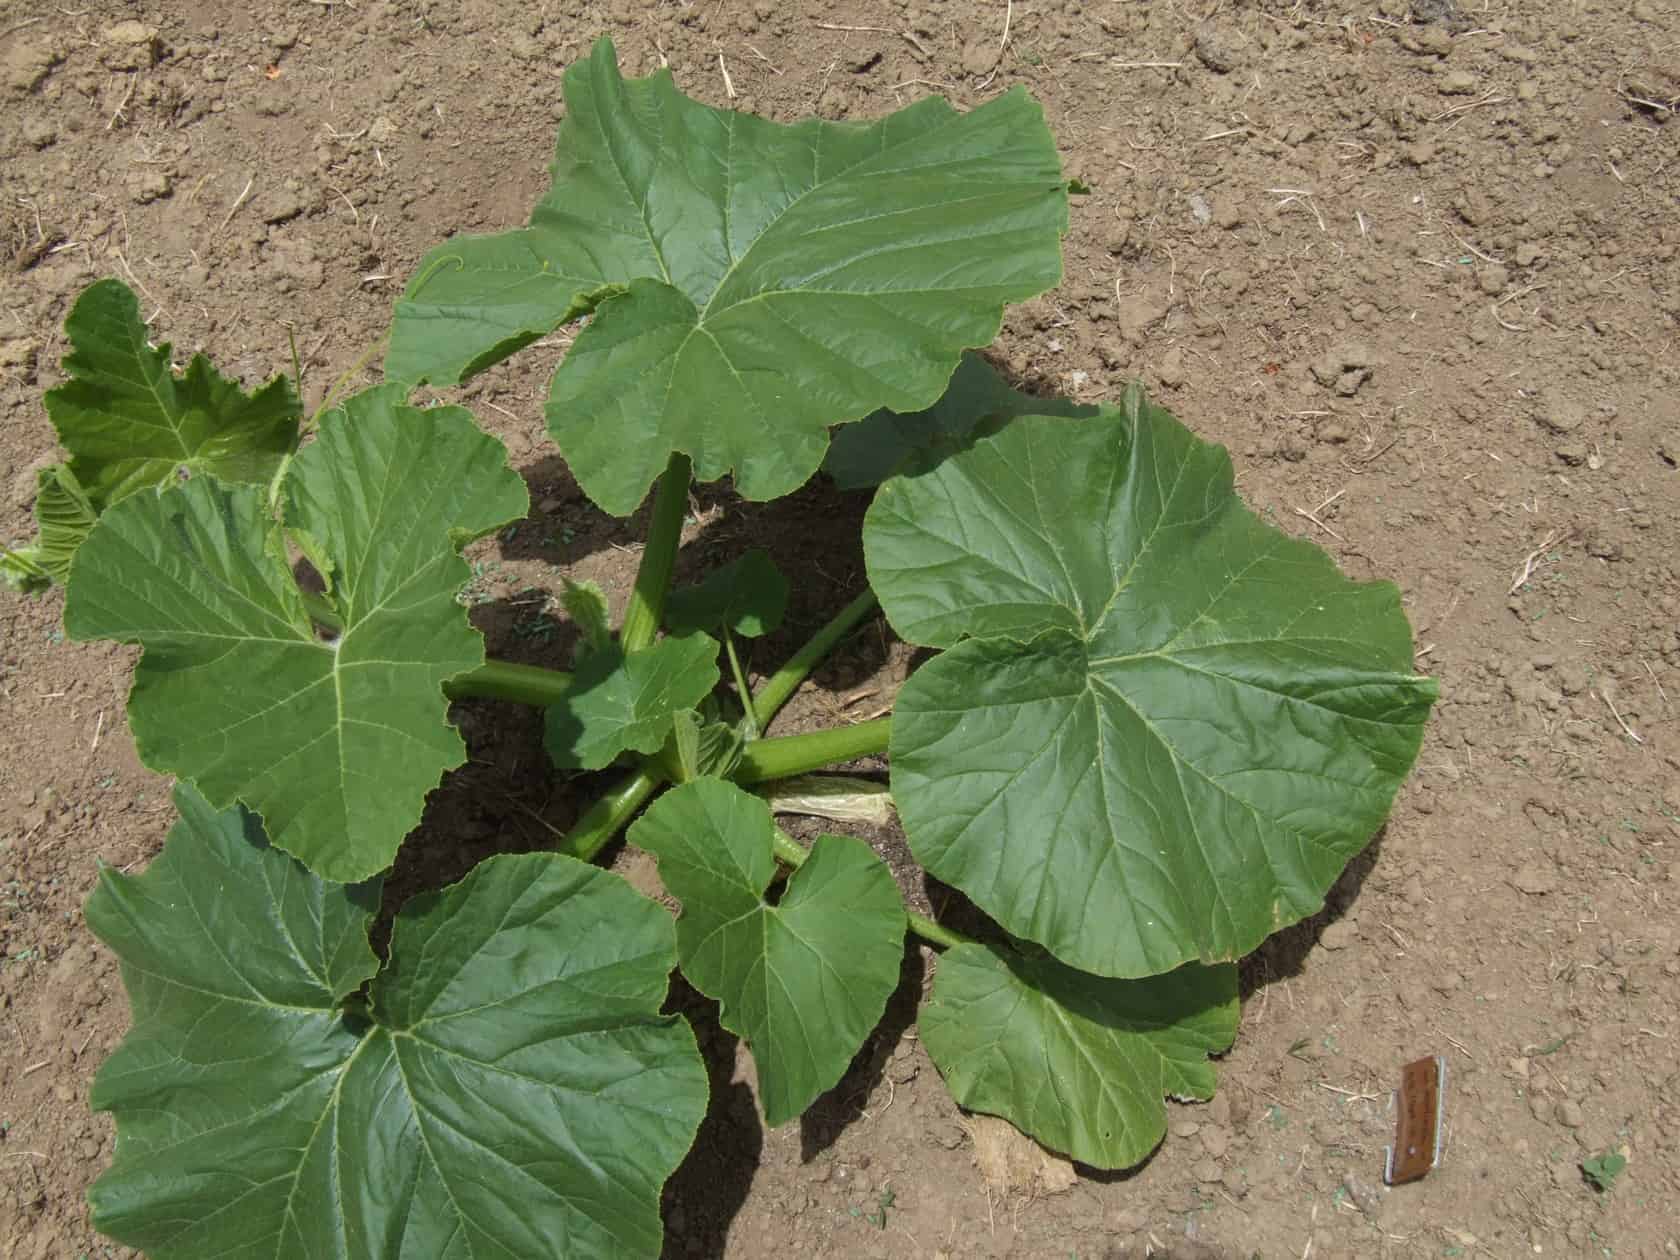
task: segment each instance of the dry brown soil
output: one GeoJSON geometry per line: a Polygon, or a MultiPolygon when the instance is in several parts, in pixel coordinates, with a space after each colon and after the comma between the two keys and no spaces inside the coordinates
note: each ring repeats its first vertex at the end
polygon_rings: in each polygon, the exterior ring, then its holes
{"type": "MultiPolygon", "coordinates": [[[[1245,966],[1243,1027],[1211,1106],[1173,1106],[1166,1144],[1136,1173],[985,1181],[973,1134],[915,1039],[913,1005],[937,960],[911,950],[901,997],[846,1079],[801,1123],[766,1132],[753,1108],[751,1064],[703,1003],[691,1002],[714,1071],[714,1112],[666,1196],[669,1256],[1662,1256],[1680,1254],[1680,637],[1680,120],[1680,12],[1671,0],[1450,0],[1266,3],[666,0],[255,0],[250,4],[13,1],[0,12],[0,538],[25,536],[35,468],[55,452],[39,394],[60,379],[63,316],[83,285],[114,274],[138,289],[155,334],[252,382],[286,366],[294,333],[311,404],[385,330],[390,301],[425,248],[452,232],[514,226],[543,188],[565,66],[609,32],[632,74],[667,64],[690,94],[777,117],[871,118],[935,90],[968,107],[1020,82],[1041,99],[1078,180],[1062,286],[1009,316],[994,355],[1019,379],[1094,400],[1141,376],[1193,429],[1232,448],[1244,496],[1280,526],[1327,546],[1351,575],[1399,582],[1442,697],[1417,770],[1384,831],[1314,921],[1282,935],[1245,966]],[[1445,1161],[1420,1184],[1380,1189],[1387,1097],[1402,1062],[1436,1052],[1451,1063],[1445,1161]],[[1615,1150],[1629,1163],[1608,1194],[1583,1179],[1581,1160],[1615,1150]]],[[[0,1252],[16,1260],[125,1254],[90,1231],[82,1192],[111,1156],[112,1124],[86,1110],[87,1083],[127,1021],[116,965],[80,918],[98,863],[144,866],[171,822],[166,782],[138,765],[122,713],[131,652],[64,641],[57,595],[0,606],[0,1252]]],[[[515,536],[479,547],[478,618],[498,654],[559,664],[568,650],[546,600],[564,573],[624,593],[640,527],[603,518],[580,496],[544,436],[539,407],[558,342],[462,392],[531,482],[535,508],[515,536]]],[[[482,703],[460,708],[474,761],[442,786],[403,862],[403,887],[452,878],[495,847],[536,845],[572,817],[574,795],[546,772],[531,714],[482,703]]],[[[854,502],[820,485],[770,509],[700,492],[683,562],[689,571],[756,540],[806,577],[792,619],[807,630],[860,587],[854,502]]],[[[884,702],[906,662],[877,622],[802,696],[798,722],[839,721],[884,702]]]]}

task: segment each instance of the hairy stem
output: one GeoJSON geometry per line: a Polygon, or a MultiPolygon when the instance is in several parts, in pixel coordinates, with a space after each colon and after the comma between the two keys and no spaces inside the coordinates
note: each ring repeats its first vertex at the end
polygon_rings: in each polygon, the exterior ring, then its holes
{"type": "Polygon", "coordinates": [[[658,631],[675,563],[692,475],[690,457],[681,453],[673,453],[659,481],[650,529],[636,577],[620,636],[621,647],[626,654],[651,646],[658,631]]]}
{"type": "MultiPolygon", "coordinates": [[[[973,943],[972,939],[945,927],[928,917],[912,912],[906,912],[909,929],[923,939],[934,945],[944,948],[951,948],[962,944],[973,943]]],[[[773,844],[776,858],[796,870],[802,865],[808,856],[808,851],[778,826],[773,832],[773,844]]]]}
{"type": "Polygon", "coordinates": [[[383,352],[389,340],[389,332],[365,349],[361,355],[337,378],[324,397],[319,407],[305,419],[300,432],[306,434],[314,430],[325,413],[338,403],[345,389],[354,377],[362,371],[375,356],[383,352]]]}
{"type": "Polygon", "coordinates": [[[887,752],[892,720],[888,717],[853,725],[792,736],[755,740],[744,747],[740,764],[732,777],[740,784],[750,784],[789,777],[862,757],[887,752]]]}
{"type": "Polygon", "coordinates": [[[300,409],[302,405],[303,392],[301,366],[295,333],[295,324],[288,322],[286,325],[294,376],[294,385],[300,409]]]}
{"type": "Polygon", "coordinates": [[[740,661],[734,638],[727,626],[722,629],[725,651],[750,732],[751,738],[756,739],[762,734],[762,727],[758,720],[752,693],[740,661]]]}
{"type": "Polygon", "coordinates": [[[583,814],[556,847],[558,851],[587,862],[592,860],[617,834],[635,813],[665,781],[663,773],[650,762],[644,765],[618,782],[583,814]]]}
{"type": "Polygon", "coordinates": [[[809,640],[790,660],[769,679],[753,701],[752,706],[760,729],[766,729],[778,711],[782,708],[813,669],[861,622],[879,605],[873,590],[867,590],[854,599],[809,640]]]}

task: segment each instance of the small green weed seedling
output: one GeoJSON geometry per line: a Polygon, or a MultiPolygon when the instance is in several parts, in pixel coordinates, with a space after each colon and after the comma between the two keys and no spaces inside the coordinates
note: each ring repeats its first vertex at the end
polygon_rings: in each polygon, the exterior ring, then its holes
{"type": "Polygon", "coordinates": [[[90,1192],[97,1227],[152,1256],[655,1256],[661,1187],[689,1149],[708,1102],[707,1073],[686,1020],[661,1011],[676,967],[753,1052],[766,1123],[788,1123],[841,1078],[897,986],[907,931],[943,951],[919,1033],[958,1103],[1004,1117],[1053,1149],[1099,1169],[1137,1165],[1165,1135],[1165,1098],[1208,1099],[1238,1021],[1236,960],[1314,910],[1384,818],[1416,755],[1435,687],[1413,673],[1411,633],[1392,585],[1348,581],[1319,549],[1257,519],[1235,497],[1230,460],[1133,390],[1110,406],[1018,394],[973,352],[997,335],[1004,307],[1058,283],[1068,190],[1039,107],[1018,89],[963,115],[935,97],[868,124],[773,123],[687,100],[666,73],[625,81],[606,42],[569,70],[552,187],[521,230],[452,240],[430,253],[396,306],[381,385],[333,402],[307,423],[284,377],[248,395],[199,357],[176,376],[120,282],[95,283],[69,314],[67,378],[45,401],[69,459],[40,475],[37,540],[5,557],[18,584],[62,583],[70,637],[141,645],[127,716],[145,764],[176,777],[180,820],[147,872],[103,875],[86,917],[122,961],[134,1027],[97,1076],[92,1104],[117,1118],[115,1161],[90,1192]],[[501,447],[460,407],[411,405],[418,384],[458,382],[586,315],[551,384],[547,426],[582,488],[606,512],[629,515],[653,487],[652,519],[627,611],[615,633],[598,590],[569,583],[561,595],[583,647],[571,673],[489,661],[460,596],[473,577],[461,547],[524,518],[528,495],[501,447]],[[542,706],[554,765],[618,775],[553,852],[497,856],[399,910],[383,957],[368,942],[385,873],[439,778],[466,758],[448,704],[468,696],[542,706]],[[789,494],[819,471],[875,494],[862,531],[869,586],[754,691],[737,644],[780,623],[788,585],[763,554],[747,553],[690,590],[670,589],[690,484],[725,477],[752,501],[789,494]],[[778,781],[883,752],[911,852],[987,917],[973,938],[908,912],[889,868],[860,839],[825,834],[807,849],[779,829],[765,794],[778,781]],[[878,608],[905,642],[934,651],[902,688],[891,717],[792,737],[773,734],[776,715],[813,668],[878,608]],[[591,861],[626,828],[683,908],[678,919],[591,861]],[[293,575],[301,556],[325,585],[307,594],[293,575]]]}
{"type": "Polygon", "coordinates": [[[1626,1157],[1617,1151],[1608,1151],[1584,1160],[1581,1165],[1584,1175],[1598,1193],[1608,1194],[1613,1188],[1618,1178],[1625,1169],[1627,1162],[1626,1157]]]}

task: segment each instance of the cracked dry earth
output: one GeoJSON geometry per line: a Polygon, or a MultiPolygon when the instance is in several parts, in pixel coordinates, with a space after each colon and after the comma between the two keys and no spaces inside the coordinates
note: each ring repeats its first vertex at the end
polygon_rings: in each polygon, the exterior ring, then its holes
{"type": "MultiPolygon", "coordinates": [[[[1168,1140],[1142,1168],[1117,1177],[1007,1152],[953,1105],[916,1038],[913,1006],[937,959],[912,950],[898,1000],[845,1079],[799,1124],[763,1130],[749,1061],[702,1003],[694,1011],[713,1073],[714,1111],[665,1198],[671,1257],[1664,1256],[1680,1254],[1680,523],[1680,11],[1670,0],[1179,4],[858,0],[853,4],[551,0],[517,7],[471,0],[87,4],[0,4],[0,532],[26,536],[35,469],[54,457],[40,393],[60,379],[63,316],[82,286],[112,274],[136,287],[155,334],[251,383],[288,364],[295,334],[310,404],[384,332],[391,300],[426,247],[452,232],[514,226],[543,189],[565,66],[607,32],[631,74],[667,64],[690,94],[775,117],[870,118],[936,90],[969,107],[1019,82],[1041,99],[1077,180],[1062,286],[1010,315],[993,357],[1032,387],[1095,401],[1139,377],[1198,433],[1229,445],[1249,504],[1330,550],[1353,577],[1397,580],[1443,700],[1391,821],[1314,920],[1282,934],[1245,965],[1243,1025],[1211,1105],[1172,1107],[1168,1140]],[[1403,1062],[1439,1052],[1451,1065],[1445,1160],[1421,1183],[1381,1188],[1388,1096],[1403,1062]],[[1616,1151],[1628,1164],[1607,1193],[1582,1176],[1582,1161],[1616,1151]]],[[[90,1231],[82,1193],[111,1155],[112,1125],[85,1107],[90,1076],[122,1036],[128,1015],[114,960],[85,930],[80,910],[100,862],[136,869],[154,855],[171,820],[164,781],[139,766],[122,716],[131,652],[64,641],[57,597],[0,602],[0,1247],[9,1260],[127,1255],[90,1231]]],[[[596,514],[551,452],[539,416],[548,367],[538,356],[495,371],[461,392],[533,486],[532,528],[475,550],[477,617],[496,653],[543,663],[565,659],[530,616],[564,575],[592,578],[623,599],[639,529],[596,514]]],[[[545,772],[533,717],[481,703],[459,709],[473,761],[434,794],[406,881],[437,884],[497,846],[535,846],[575,808],[545,772]]],[[[770,510],[706,492],[683,564],[758,542],[818,579],[803,589],[790,636],[819,622],[861,582],[852,501],[819,484],[770,510]]],[[[891,695],[908,657],[877,624],[801,694],[798,721],[829,722],[863,691],[891,695]]],[[[899,836],[871,837],[903,869],[899,836]]]]}

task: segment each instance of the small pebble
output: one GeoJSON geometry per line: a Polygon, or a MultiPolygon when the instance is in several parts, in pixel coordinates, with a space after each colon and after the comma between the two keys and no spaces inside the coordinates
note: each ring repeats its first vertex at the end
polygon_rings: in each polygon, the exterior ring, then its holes
{"type": "Polygon", "coordinates": [[[1556,890],[1558,881],[1554,871],[1531,864],[1518,867],[1512,878],[1513,884],[1523,893],[1536,896],[1550,894],[1556,890]]]}
{"type": "Polygon", "coordinates": [[[1342,1183],[1350,1199],[1367,1217],[1376,1218],[1381,1212],[1383,1205],[1382,1193],[1375,1185],[1362,1179],[1353,1173],[1347,1173],[1342,1183]]]}
{"type": "Polygon", "coordinates": [[[1507,268],[1502,265],[1494,265],[1484,269],[1478,277],[1480,286],[1484,293],[1491,296],[1496,296],[1505,291],[1509,282],[1509,273],[1507,268]]]}
{"type": "Polygon", "coordinates": [[[1579,442],[1569,442],[1559,445],[1555,450],[1555,455],[1560,461],[1571,466],[1579,466],[1588,462],[1589,452],[1586,446],[1579,442]]]}
{"type": "Polygon", "coordinates": [[[1163,385],[1175,389],[1183,385],[1186,379],[1186,373],[1182,352],[1175,347],[1168,350],[1162,357],[1157,367],[1157,375],[1163,385]]]}

